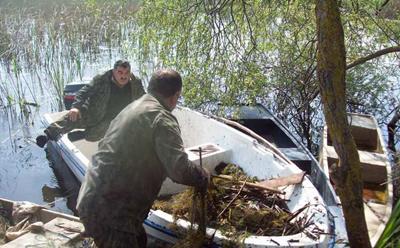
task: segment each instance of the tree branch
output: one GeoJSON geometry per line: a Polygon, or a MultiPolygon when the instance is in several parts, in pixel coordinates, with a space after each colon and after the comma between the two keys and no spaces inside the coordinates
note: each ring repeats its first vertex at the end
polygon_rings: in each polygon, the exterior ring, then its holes
{"type": "Polygon", "coordinates": [[[373,59],[386,54],[396,52],[400,52],[400,46],[395,46],[393,47],[385,48],[367,56],[360,58],[351,63],[346,66],[346,70],[348,70],[358,65],[366,62],[373,59]]]}
{"type": "Polygon", "coordinates": [[[388,4],[390,0],[385,0],[385,2],[383,2],[377,11],[377,13],[378,13],[383,10],[384,7],[388,4]]]}
{"type": "Polygon", "coordinates": [[[387,124],[388,136],[388,148],[395,152],[396,152],[395,142],[394,137],[396,129],[396,124],[400,119],[400,112],[396,111],[395,115],[393,117],[389,123],[387,124]]]}
{"type": "MultiPolygon", "coordinates": [[[[374,53],[364,57],[358,59],[351,63],[347,65],[346,66],[346,70],[348,70],[356,66],[361,64],[378,57],[389,53],[396,52],[400,52],[400,46],[393,46],[395,47],[386,48],[378,51],[374,53]]],[[[312,101],[319,95],[320,91],[318,89],[312,96],[310,99],[310,101],[312,101]]]]}

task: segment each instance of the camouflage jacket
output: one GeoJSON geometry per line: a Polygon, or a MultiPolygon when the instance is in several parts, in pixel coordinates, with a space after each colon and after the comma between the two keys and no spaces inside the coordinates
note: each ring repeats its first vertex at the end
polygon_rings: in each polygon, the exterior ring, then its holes
{"type": "Polygon", "coordinates": [[[80,217],[106,223],[116,229],[130,232],[134,230],[135,223],[142,223],[147,216],[148,212],[157,196],[163,182],[167,176],[177,183],[194,186],[200,186],[206,179],[202,175],[201,168],[188,160],[188,156],[183,149],[183,144],[177,119],[152,95],[148,94],[127,106],[112,122],[104,138],[100,141],[98,151],[93,157],[92,164],[88,168],[79,194],[77,207],[80,217]]]}
{"type": "MultiPolygon", "coordinates": [[[[77,93],[76,98],[71,107],[76,108],[81,111],[83,121],[87,127],[95,126],[102,121],[105,115],[110,96],[111,88],[111,84],[115,82],[112,81],[112,69],[103,74],[95,76],[91,82],[87,85],[86,85],[77,93]]],[[[137,78],[132,74],[130,81],[132,94],[132,101],[133,101],[141,97],[145,92],[143,88],[141,80],[137,78]]]]}

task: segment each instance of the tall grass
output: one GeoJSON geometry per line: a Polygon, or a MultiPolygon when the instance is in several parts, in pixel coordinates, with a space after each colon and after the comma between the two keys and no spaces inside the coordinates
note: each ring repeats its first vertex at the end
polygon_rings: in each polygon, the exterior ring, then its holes
{"type": "Polygon", "coordinates": [[[53,1],[43,0],[39,1],[5,1],[0,4],[0,58],[2,75],[0,79],[0,103],[4,106],[19,106],[21,111],[26,103],[42,104],[36,95],[48,94],[55,99],[55,103],[60,110],[62,106],[62,91],[65,84],[75,78],[81,78],[87,64],[93,63],[102,58],[101,54],[108,50],[115,49],[120,52],[121,44],[130,44],[126,42],[130,34],[130,30],[134,24],[134,17],[137,7],[134,3],[127,1],[123,2],[115,1],[110,2],[89,0],[85,1],[74,1],[66,4],[62,1],[53,1]]]}

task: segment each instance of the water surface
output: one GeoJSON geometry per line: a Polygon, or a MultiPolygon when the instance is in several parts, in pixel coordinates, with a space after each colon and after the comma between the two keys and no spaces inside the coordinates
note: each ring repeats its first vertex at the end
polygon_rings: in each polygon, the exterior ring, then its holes
{"type": "MultiPolygon", "coordinates": [[[[21,83],[22,92],[30,92],[24,95],[27,102],[38,102],[38,106],[26,105],[22,107],[16,103],[6,107],[1,105],[0,112],[0,197],[16,201],[30,201],[37,204],[45,205],[53,210],[71,214],[75,209],[75,201],[80,185],[67,166],[52,147],[40,148],[35,143],[36,136],[43,133],[45,126],[42,122],[43,114],[45,113],[63,110],[63,106],[58,101],[53,91],[48,90],[51,85],[47,82],[41,82],[43,89],[28,76],[25,82],[21,83]],[[36,85],[30,88],[29,85],[36,85]]],[[[107,51],[95,61],[85,63],[82,77],[90,78],[111,68],[114,61],[121,57],[116,52],[111,55],[107,51]]],[[[0,65],[0,80],[17,81],[14,73],[8,73],[5,67],[0,65]]],[[[27,70],[24,74],[29,75],[36,73],[27,70]]],[[[78,77],[72,80],[79,80],[78,77]]],[[[11,89],[16,88],[11,85],[11,89]]]]}

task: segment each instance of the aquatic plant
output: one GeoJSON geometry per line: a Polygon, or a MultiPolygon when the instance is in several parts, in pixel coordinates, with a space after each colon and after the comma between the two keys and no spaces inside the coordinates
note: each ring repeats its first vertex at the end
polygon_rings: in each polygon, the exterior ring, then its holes
{"type": "MultiPolygon", "coordinates": [[[[232,180],[228,180],[216,177],[212,178],[212,183],[207,192],[206,199],[208,226],[219,230],[226,236],[234,240],[236,244],[240,243],[242,239],[249,235],[272,236],[290,235],[300,232],[310,224],[302,219],[295,219],[301,211],[307,208],[307,205],[296,213],[292,213],[288,210],[285,200],[272,193],[245,187],[247,177],[240,167],[230,164],[219,170],[223,173],[230,173],[232,180]]],[[[198,201],[195,207],[192,201],[195,192],[193,188],[189,188],[180,193],[163,199],[159,199],[154,203],[152,208],[164,211],[173,215],[175,220],[180,219],[191,220],[191,215],[197,216],[201,216],[200,213],[193,214],[193,211],[201,211],[202,209],[198,201]]],[[[192,230],[185,231],[175,226],[175,228],[184,238],[177,247],[192,247],[183,245],[197,240],[200,234],[192,230]]],[[[199,218],[191,221],[192,222],[199,223],[199,218]]]]}
{"type": "Polygon", "coordinates": [[[8,221],[4,216],[0,214],[0,245],[2,245],[7,242],[6,241],[5,235],[6,231],[10,225],[9,219],[8,221]]]}
{"type": "Polygon", "coordinates": [[[111,60],[112,49],[117,49],[117,53],[121,53],[120,46],[129,37],[137,7],[136,3],[128,1],[122,3],[118,1],[75,1],[68,3],[61,1],[49,1],[43,0],[32,3],[7,1],[0,3],[0,60],[3,70],[7,72],[2,80],[4,84],[0,88],[2,105],[10,106],[17,104],[23,109],[25,103],[33,103],[40,105],[42,100],[36,96],[45,94],[59,110],[63,108],[62,93],[65,84],[75,78],[82,78],[84,71],[89,63],[94,63],[100,59],[104,59],[103,54],[108,53],[111,60]]]}

